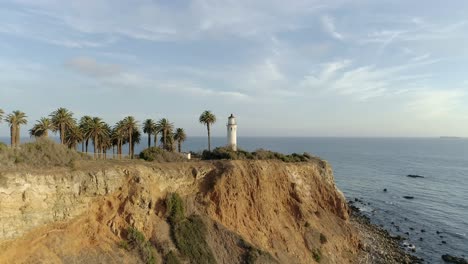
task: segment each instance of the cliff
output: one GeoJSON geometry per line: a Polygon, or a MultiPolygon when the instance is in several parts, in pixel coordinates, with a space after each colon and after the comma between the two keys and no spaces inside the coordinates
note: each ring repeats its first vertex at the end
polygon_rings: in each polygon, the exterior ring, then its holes
{"type": "MultiPolygon", "coordinates": [[[[177,237],[180,228],[168,220],[167,194],[177,192],[182,198],[186,223],[198,223],[194,237],[202,237],[206,246],[202,251],[211,253],[216,263],[355,263],[358,250],[358,238],[349,222],[348,210],[345,199],[335,186],[331,169],[327,163],[318,159],[310,162],[296,163],[286,163],[278,161],[230,161],[163,163],[129,162],[103,162],[83,161],[70,167],[37,170],[23,169],[0,172],[0,263],[137,263],[146,262],[136,250],[128,249],[124,242],[128,235],[128,227],[133,227],[141,232],[154,250],[155,263],[170,262],[173,256],[184,263],[196,263],[198,259],[188,257],[177,237]]],[[[192,238],[184,237],[189,247],[192,238]]]]}

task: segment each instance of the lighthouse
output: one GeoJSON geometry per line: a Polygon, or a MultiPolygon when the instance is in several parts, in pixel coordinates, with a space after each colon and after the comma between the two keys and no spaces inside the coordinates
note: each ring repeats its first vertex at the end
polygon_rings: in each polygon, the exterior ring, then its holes
{"type": "Polygon", "coordinates": [[[236,119],[233,114],[231,114],[228,119],[227,130],[227,139],[228,147],[230,147],[233,151],[237,151],[237,124],[236,119]]]}

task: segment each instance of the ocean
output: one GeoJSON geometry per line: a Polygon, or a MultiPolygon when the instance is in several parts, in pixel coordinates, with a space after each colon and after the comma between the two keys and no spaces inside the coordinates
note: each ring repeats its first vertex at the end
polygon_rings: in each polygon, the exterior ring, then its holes
{"type": "MultiPolygon", "coordinates": [[[[283,137],[279,138],[267,137],[262,138],[240,137],[238,143],[240,148],[251,151],[260,148],[286,153],[300,153],[307,152],[325,159],[332,165],[337,186],[344,193],[348,200],[360,199],[364,203],[357,203],[363,212],[370,217],[373,223],[381,225],[393,235],[400,235],[406,238],[407,242],[416,246],[415,255],[424,258],[427,263],[444,263],[441,259],[441,255],[446,254],[468,257],[468,139],[410,138],[293,138],[283,137]],[[409,178],[408,174],[420,175],[425,178],[409,178]],[[404,196],[413,196],[415,199],[405,199],[404,196]]],[[[206,147],[208,140],[204,137],[191,137],[182,145],[185,151],[200,151],[206,147]]],[[[227,139],[215,136],[212,140],[212,147],[225,145],[227,139]]],[[[146,137],[142,137],[142,143],[135,148],[136,153],[146,147],[146,137]]],[[[8,138],[0,138],[0,141],[8,141],[8,138]]]]}

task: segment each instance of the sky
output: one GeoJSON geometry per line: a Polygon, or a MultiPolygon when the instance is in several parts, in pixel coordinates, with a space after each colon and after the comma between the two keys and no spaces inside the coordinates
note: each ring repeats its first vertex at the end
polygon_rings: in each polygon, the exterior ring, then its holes
{"type": "MultiPolygon", "coordinates": [[[[7,112],[21,110],[27,114],[29,123],[22,128],[22,136],[40,118],[60,107],[67,107],[78,118],[83,115],[100,116],[111,125],[126,116],[133,115],[139,120],[167,118],[178,127],[183,127],[189,136],[204,136],[207,128],[197,122],[201,111],[210,110],[219,118],[211,131],[214,136],[225,136],[227,118],[232,112],[238,119],[238,136],[311,136],[392,137],[468,136],[468,1],[346,0],[315,1],[311,0],[162,0],[0,0],[0,108],[7,112]]],[[[8,125],[4,121],[0,126],[0,135],[9,136],[8,125]]]]}

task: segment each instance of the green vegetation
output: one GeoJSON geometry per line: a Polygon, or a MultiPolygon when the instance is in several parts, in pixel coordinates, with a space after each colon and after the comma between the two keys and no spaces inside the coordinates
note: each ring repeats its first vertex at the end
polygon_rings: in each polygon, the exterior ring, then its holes
{"type": "Polygon", "coordinates": [[[208,151],[211,151],[211,125],[215,123],[216,121],[216,117],[212,112],[207,110],[208,111],[205,111],[200,115],[199,120],[200,123],[206,125],[207,129],[208,137],[208,151]]]}
{"type": "Polygon", "coordinates": [[[153,119],[146,119],[143,124],[143,132],[148,135],[148,148],[152,147],[151,146],[151,136],[153,133],[155,138],[154,145],[155,147],[157,143],[157,135],[158,131],[157,126],[153,119]]]}
{"type": "Polygon", "coordinates": [[[26,114],[20,111],[16,110],[9,114],[5,117],[5,121],[9,124],[10,128],[11,142],[11,146],[14,147],[18,147],[20,143],[20,126],[23,125],[27,124],[26,114]]]}
{"type": "Polygon", "coordinates": [[[266,262],[269,263],[277,263],[277,262],[269,253],[256,248],[249,243],[244,240],[244,239],[240,238],[239,245],[241,247],[246,250],[243,257],[244,263],[248,264],[252,264],[256,263],[259,259],[263,259],[262,263],[266,262]]]}
{"type": "MultiPolygon", "coordinates": [[[[156,264],[156,253],[155,249],[151,243],[145,238],[144,234],[139,231],[133,227],[129,227],[127,230],[127,236],[128,248],[137,250],[141,259],[144,263],[151,264],[156,264]]],[[[122,242],[118,245],[121,246],[125,244],[122,242]]]]}
{"type": "Polygon", "coordinates": [[[178,145],[178,151],[180,154],[181,150],[181,145],[186,139],[186,134],[183,128],[178,128],[177,127],[176,132],[174,135],[174,140],[177,141],[178,145]]]}
{"type": "Polygon", "coordinates": [[[65,135],[67,130],[73,126],[74,126],[76,121],[73,117],[73,113],[67,109],[61,107],[56,110],[49,115],[54,128],[54,132],[59,131],[61,144],[65,144],[65,135]]]}
{"type": "Polygon", "coordinates": [[[191,216],[174,225],[173,230],[174,241],[177,247],[182,254],[192,261],[190,263],[199,264],[205,264],[216,263],[212,252],[207,243],[205,239],[206,235],[206,228],[201,218],[197,216],[191,216]]]}
{"type": "Polygon", "coordinates": [[[312,255],[314,259],[316,262],[320,263],[322,256],[321,250],[319,248],[315,248],[317,249],[312,250],[312,255]]]}
{"type": "MultiPolygon", "coordinates": [[[[48,118],[44,117],[38,120],[29,131],[29,134],[37,139],[46,138],[49,136],[49,131],[58,132],[60,137],[60,143],[67,146],[71,149],[76,149],[81,142],[81,151],[88,153],[89,142],[92,141],[94,149],[94,158],[106,158],[108,150],[112,149],[112,151],[120,160],[122,157],[122,150],[124,145],[128,144],[128,154],[130,158],[135,157],[134,149],[136,144],[140,143],[141,137],[141,133],[139,123],[133,116],[128,116],[118,122],[112,127],[99,117],[85,116],[81,117],[78,123],[72,111],[65,108],[61,107],[51,113],[48,118]]],[[[156,148],[157,142],[157,136],[160,132],[163,135],[161,139],[163,149],[171,152],[175,152],[175,141],[181,150],[181,144],[187,137],[183,129],[177,129],[176,133],[173,133],[174,126],[167,118],[163,118],[156,123],[151,119],[145,120],[142,131],[148,135],[148,147],[151,147],[151,136],[154,135],[154,145],[156,148]]],[[[27,124],[26,114],[20,111],[14,111],[5,117],[3,109],[0,109],[0,122],[5,121],[9,123],[11,138],[11,147],[18,147],[20,143],[20,126],[27,124]]]]}
{"type": "Polygon", "coordinates": [[[173,133],[174,125],[168,119],[164,118],[160,120],[159,120],[157,124],[158,130],[161,131],[162,136],[161,140],[163,149],[169,151],[173,151],[173,144],[174,140],[173,137],[173,133]]]}
{"type": "Polygon", "coordinates": [[[320,233],[320,240],[321,244],[324,244],[328,242],[326,241],[328,241],[326,236],[322,233],[320,233]]]}
{"type": "Polygon", "coordinates": [[[174,252],[172,251],[170,251],[165,257],[165,263],[168,264],[181,264],[180,260],[178,258],[174,252]]]}
{"type": "Polygon", "coordinates": [[[5,148],[0,146],[0,165],[5,167],[23,164],[37,167],[60,166],[67,166],[74,165],[74,161],[91,159],[88,156],[67,148],[67,147],[44,138],[45,139],[39,139],[35,142],[22,144],[20,148],[5,148]]]}
{"type": "Polygon", "coordinates": [[[169,222],[171,225],[171,233],[175,244],[182,255],[186,258],[190,260],[190,263],[199,264],[207,264],[216,263],[214,256],[206,241],[206,227],[202,219],[198,216],[193,215],[187,218],[185,216],[183,202],[179,195],[175,193],[171,193],[166,199],[166,206],[169,222]]]}
{"type": "Polygon", "coordinates": [[[170,193],[166,198],[166,210],[168,217],[169,222],[173,225],[174,225],[185,219],[184,211],[183,202],[180,196],[176,193],[170,193]]]}
{"type": "Polygon", "coordinates": [[[51,131],[54,130],[54,126],[50,119],[44,117],[39,120],[36,123],[29,131],[31,137],[37,137],[35,138],[42,137],[47,138],[48,136],[48,131],[51,130],[51,131]]]}
{"type": "Polygon", "coordinates": [[[8,147],[5,143],[1,142],[0,143],[0,152],[5,151],[9,148],[8,147]]]}
{"type": "Polygon", "coordinates": [[[167,162],[184,161],[187,159],[186,158],[180,154],[164,150],[158,147],[150,147],[140,152],[139,157],[141,159],[148,161],[167,162]]]}
{"type": "Polygon", "coordinates": [[[281,160],[285,162],[306,162],[312,160],[316,158],[307,153],[300,154],[294,153],[290,155],[287,155],[276,152],[260,149],[253,152],[250,152],[239,149],[237,151],[233,151],[227,147],[219,147],[211,151],[204,151],[202,154],[202,160],[217,160],[221,159],[236,160],[281,160]]]}
{"type": "Polygon", "coordinates": [[[119,242],[118,245],[119,247],[128,251],[130,250],[130,246],[127,240],[123,240],[119,242]]]}

